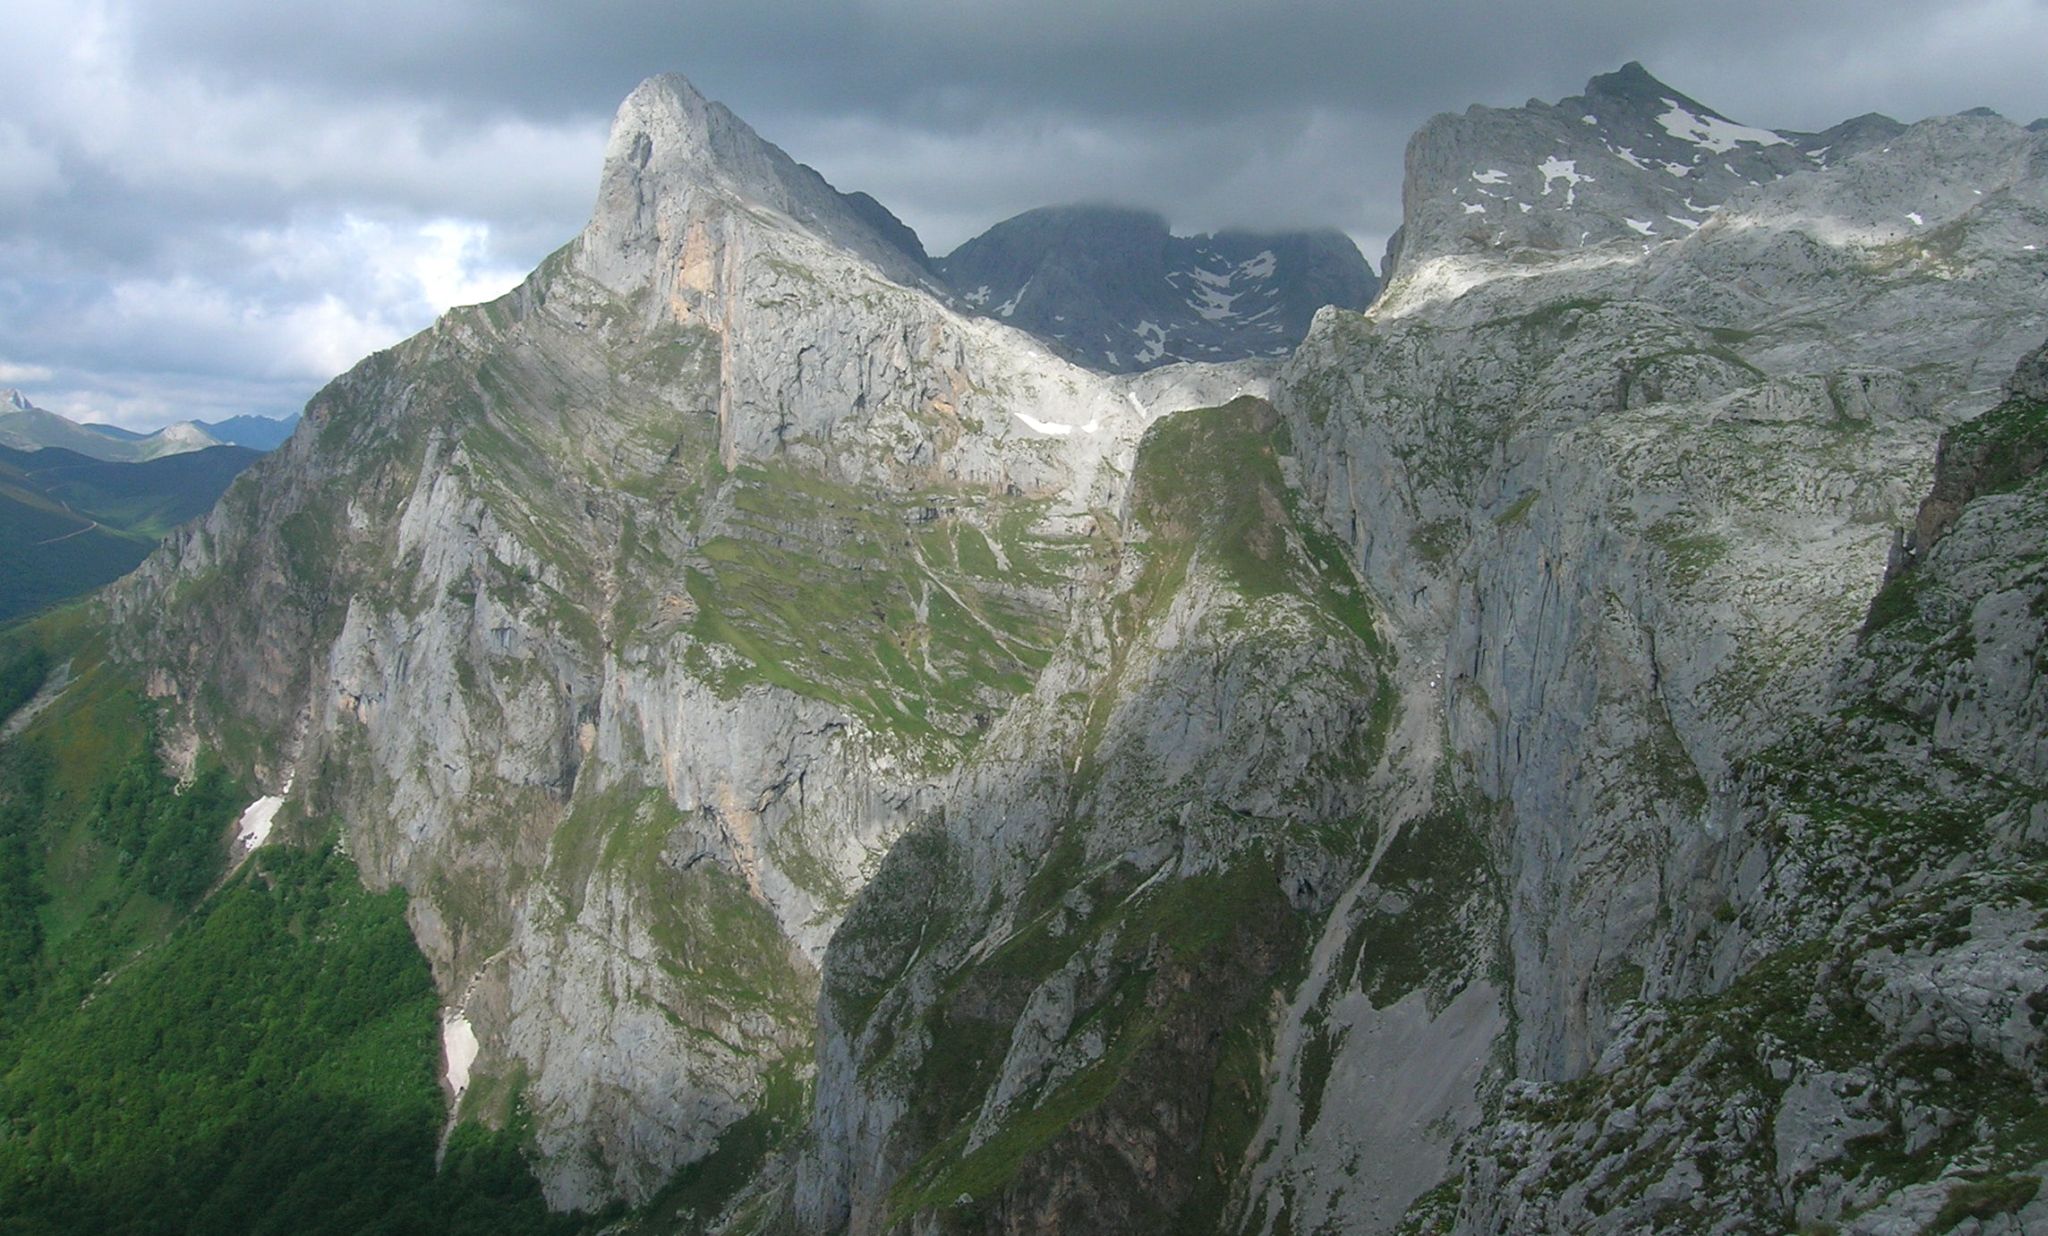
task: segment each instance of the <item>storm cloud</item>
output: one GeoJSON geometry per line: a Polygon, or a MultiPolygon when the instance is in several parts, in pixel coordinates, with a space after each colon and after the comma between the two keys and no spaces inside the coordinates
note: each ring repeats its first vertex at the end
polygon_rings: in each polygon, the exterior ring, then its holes
{"type": "Polygon", "coordinates": [[[645,75],[676,69],[842,188],[873,192],[942,253],[995,221],[1035,205],[1080,199],[1152,207],[1180,228],[1330,226],[1349,232],[1372,259],[1398,220],[1401,152],[1409,133],[1434,112],[1575,94],[1588,77],[1637,58],[1672,85],[1745,122],[1811,130],[1872,109],[1908,120],[1983,105],[2024,121],[2048,112],[2038,53],[2048,45],[2048,1],[1661,4],[1157,0],[952,3],[936,1],[558,4],[521,0],[368,0],[352,5],[279,4],[276,0],[11,0],[0,90],[0,377],[46,406],[147,428],[173,419],[289,411],[356,358],[422,327],[444,308],[501,293],[583,222],[612,108],[645,75]]]}

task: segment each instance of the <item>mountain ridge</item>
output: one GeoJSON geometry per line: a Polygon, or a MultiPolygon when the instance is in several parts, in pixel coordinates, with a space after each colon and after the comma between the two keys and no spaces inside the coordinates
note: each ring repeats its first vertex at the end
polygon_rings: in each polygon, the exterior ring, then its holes
{"type": "Polygon", "coordinates": [[[8,411],[0,411],[0,444],[16,450],[33,450],[49,447],[67,449],[100,460],[132,463],[224,445],[270,450],[283,442],[297,422],[298,414],[279,419],[242,415],[215,422],[182,420],[146,434],[99,422],[79,422],[36,406],[18,388],[2,391],[8,411]]]}
{"type": "Polygon", "coordinates": [[[556,1209],[644,1206],[647,1224],[729,1232],[1360,1231],[1885,1229],[1969,1213],[1995,1232],[2048,1222],[2038,1090],[2042,819],[2041,473],[1959,479],[1980,445],[2036,440],[2048,173],[2040,135],[1982,116],[1862,128],[1845,154],[1735,123],[1628,68],[1575,101],[1436,118],[1410,144],[1403,252],[1369,311],[1321,308],[1287,360],[1106,375],[1064,361],[1023,331],[958,312],[877,213],[839,195],[677,79],[652,79],[620,107],[590,226],[512,293],[365,360],[315,397],[300,431],[101,601],[108,661],[51,622],[33,633],[82,669],[26,733],[34,739],[114,683],[158,701],[177,774],[225,759],[274,812],[266,846],[313,846],[337,832],[365,885],[398,893],[440,1003],[449,1128],[515,1130],[556,1209]],[[1696,229],[1651,237],[1627,221],[1693,177],[1727,191],[1696,229]],[[1887,550],[1933,492],[1961,510],[1923,560],[1886,583],[1887,550]],[[1984,1134],[1928,1097],[1964,1078],[1984,1134]],[[1527,227],[1473,229],[1496,206],[1527,227]]]}
{"type": "Polygon", "coordinates": [[[1130,372],[1181,361],[1226,361],[1283,355],[1305,334],[1315,311],[1327,303],[1362,310],[1379,286],[1350,239],[1334,231],[1261,234],[1241,229],[1178,237],[1155,212],[1100,206],[1038,207],[997,224],[936,262],[935,268],[965,306],[1030,331],[1072,361],[1112,372],[1130,372]]]}

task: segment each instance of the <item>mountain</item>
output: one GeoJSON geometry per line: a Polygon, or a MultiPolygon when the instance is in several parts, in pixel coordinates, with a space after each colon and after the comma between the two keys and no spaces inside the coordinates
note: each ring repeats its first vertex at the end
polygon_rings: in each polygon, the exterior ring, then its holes
{"type": "Polygon", "coordinates": [[[194,423],[211,437],[221,443],[267,452],[281,446],[296,428],[300,416],[294,414],[281,418],[253,415],[240,415],[219,421],[199,421],[194,423]]]}
{"type": "Polygon", "coordinates": [[[1,637],[0,970],[0,1196],[44,1227],[599,1229],[691,1232],[2033,1230],[2048,1223],[2043,1003],[2048,995],[2041,552],[2048,136],[1986,115],[1849,123],[1825,138],[1743,128],[1630,66],[1564,102],[1435,118],[1410,142],[1399,250],[1370,309],[1322,308],[1286,359],[1098,373],[996,317],[967,315],[881,212],[834,189],[674,76],[645,82],[618,111],[590,224],[515,291],[365,360],[314,398],[299,432],[99,599],[1,637]],[[1698,178],[1665,221],[1641,214],[1698,178]]]}
{"type": "Polygon", "coordinates": [[[232,446],[216,446],[133,463],[106,462],[57,447],[26,452],[0,447],[0,525],[8,532],[0,552],[0,623],[105,585],[136,566],[170,528],[206,513],[236,476],[259,456],[259,452],[232,446]]]}
{"type": "Polygon", "coordinates": [[[1036,209],[998,224],[947,255],[936,267],[965,306],[1029,331],[1070,361],[1105,372],[1133,372],[1182,361],[1227,361],[1285,355],[1304,335],[1315,312],[1325,304],[1363,310],[1378,288],[1371,270],[1350,240],[1337,232],[1174,236],[1157,214],[1112,208],[1071,206],[1036,209]]]}
{"type": "Polygon", "coordinates": [[[137,462],[225,445],[249,446],[259,450],[275,449],[289,435],[298,417],[282,420],[253,416],[240,416],[219,422],[180,421],[147,435],[99,422],[81,424],[34,406],[19,390],[8,390],[0,407],[0,446],[29,451],[45,448],[59,448],[104,461],[137,462]]]}

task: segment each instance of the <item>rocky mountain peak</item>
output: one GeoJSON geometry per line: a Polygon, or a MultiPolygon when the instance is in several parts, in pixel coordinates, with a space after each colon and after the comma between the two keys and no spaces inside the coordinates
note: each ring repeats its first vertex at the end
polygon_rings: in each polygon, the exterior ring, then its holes
{"type": "Polygon", "coordinates": [[[1594,76],[1587,83],[1584,97],[1591,99],[1606,99],[1625,102],[1634,101],[1676,101],[1697,112],[1707,110],[1701,104],[1678,92],[1652,74],[1639,61],[1630,61],[1614,72],[1594,76]]]}
{"type": "MultiPolygon", "coordinates": [[[[440,1002],[440,1045],[420,1016],[405,1069],[442,1068],[451,1148],[498,1119],[558,1209],[653,1203],[629,1222],[711,1231],[1549,1231],[1927,1229],[1942,1215],[2035,1208],[1990,1231],[2048,1230],[2039,1108],[2043,805],[2040,530],[2048,521],[2039,456],[2038,409],[2008,407],[1947,438],[1948,532],[1872,602],[1891,529],[1913,513],[1939,434],[2048,333],[2039,249],[2048,243],[2048,140],[1985,116],[1797,134],[1745,127],[1629,65],[1564,101],[1438,117],[1409,149],[1408,257],[1372,321],[1331,308],[1291,350],[1291,314],[1371,291],[1364,260],[1336,233],[1176,235],[1156,214],[1086,206],[1021,214],[937,264],[971,319],[917,288],[921,245],[871,199],[839,193],[679,78],[652,78],[621,109],[590,228],[523,289],[365,360],[315,398],[307,432],[80,618],[41,628],[88,686],[45,712],[40,736],[96,718],[113,691],[160,700],[167,752],[189,769],[229,760],[279,828],[235,891],[338,824],[365,884],[398,889],[440,1002]],[[1293,351],[1284,365],[1164,365],[1230,348],[1293,351]],[[1067,364],[1014,325],[1095,366],[1163,368],[1114,379],[1067,364]]],[[[170,952],[153,949],[104,980],[111,1010],[170,952]]],[[[418,1157],[441,1112],[407,1098],[418,1157]]],[[[2010,389],[2048,390],[2038,352],[2010,389]]]]}
{"type": "Polygon", "coordinates": [[[17,410],[24,411],[32,410],[33,405],[19,389],[10,388],[4,392],[4,398],[6,403],[17,410]]]}
{"type": "Polygon", "coordinates": [[[683,76],[670,73],[648,78],[625,99],[618,111],[607,143],[596,208],[583,237],[582,260],[585,271],[615,290],[630,291],[660,280],[657,272],[683,257],[682,249],[694,233],[700,248],[710,235],[702,229],[737,206],[768,209],[836,247],[855,253],[895,281],[914,285],[923,279],[923,255],[914,233],[872,199],[843,196],[812,168],[794,161],[721,104],[706,98],[683,76]]]}
{"type": "Polygon", "coordinates": [[[1632,61],[1616,72],[1592,78],[1583,94],[1550,104],[1535,100],[1519,109],[1476,108],[1431,119],[1409,143],[1398,261],[1409,266],[1430,259],[1513,250],[1561,253],[1622,243],[1638,248],[1687,235],[1704,225],[1732,195],[1818,165],[1826,156],[1827,141],[1742,124],[1666,85],[1632,61]]]}
{"type": "Polygon", "coordinates": [[[1005,220],[946,255],[936,266],[964,307],[1031,332],[1067,358],[1097,371],[1132,372],[1181,361],[1223,361],[1284,355],[1303,337],[1316,310],[1326,305],[1363,309],[1378,289],[1372,271],[1349,238],[1334,231],[1274,233],[1231,231],[1178,237],[1156,212],[1110,205],[1080,204],[1036,208],[1005,220]]]}
{"type": "MultiPolygon", "coordinates": [[[[1634,62],[1592,79],[1582,95],[1510,109],[1478,107],[1433,118],[1409,142],[1402,225],[1390,247],[1380,314],[1404,313],[1422,300],[1459,297],[1482,281],[1533,270],[1638,264],[1656,253],[1662,262],[1710,224],[1775,236],[1792,230],[1826,247],[1886,245],[1928,236],[1965,215],[2016,225],[2033,182],[2025,167],[2029,133],[1996,115],[1969,113],[1906,125],[1872,112],[1814,134],[1745,124],[1671,87],[1634,62]]],[[[1999,243],[2017,245],[2025,238],[2003,224],[1999,243]]]]}

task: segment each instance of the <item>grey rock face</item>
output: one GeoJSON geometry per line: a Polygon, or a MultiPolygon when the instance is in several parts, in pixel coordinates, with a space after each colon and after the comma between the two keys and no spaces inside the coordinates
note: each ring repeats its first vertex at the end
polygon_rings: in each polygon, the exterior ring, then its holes
{"type": "MultiPolygon", "coordinates": [[[[1918,856],[1879,875],[1840,848],[1810,867],[1750,786],[1757,762],[1838,706],[1860,671],[1843,668],[1880,581],[1890,530],[1909,521],[1943,423],[1995,401],[2013,362],[2040,341],[2038,242],[2048,231],[2036,136],[1990,117],[1844,126],[1836,152],[1797,134],[1739,136],[1693,102],[1628,72],[1562,104],[1437,120],[1411,144],[1408,216],[1386,294],[1365,318],[1328,313],[1285,369],[1279,400],[1303,457],[1303,482],[1402,635],[1402,665],[1505,819],[1494,839],[1504,885],[1514,1076],[1498,1112],[1470,1135],[1452,1204],[1425,1196],[1408,1218],[1426,1229],[1640,1231],[1688,1221],[1733,1231],[1875,1213],[1894,1188],[1848,1167],[1782,1163],[1761,1136],[1777,1113],[1865,1132],[1931,1079],[1890,1058],[1859,1084],[1877,1108],[1786,1106],[1784,1087],[1801,1073],[1854,1072],[1858,1055],[1814,1053],[1755,1091],[1720,1081],[1753,1031],[1685,1014],[1697,1037],[1667,1051],[1669,1027],[1636,1001],[1715,994],[1755,1014],[1758,963],[1943,871],[1954,852],[1918,856]],[[1718,210],[1674,241],[1627,224],[1670,192],[1659,181],[1719,185],[1718,210]]],[[[1909,693],[1941,744],[1977,771],[1898,795],[1873,810],[1978,812],[2006,837],[2020,836],[2006,777],[2034,778],[2032,635],[2012,625],[2012,583],[1975,574],[1955,613],[1981,615],[1997,646],[1952,694],[1969,719],[1947,740],[1935,701],[1909,693]]],[[[2010,994],[2031,980],[1942,953],[1990,987],[1956,986],[1973,1013],[1888,1012],[1889,1025],[1983,1025],[1989,1038],[1967,1049],[2025,1077],[1997,1041],[2010,994]]],[[[1930,1175],[1965,1170],[1961,1135],[1921,1120],[1930,1175]]],[[[1872,1016],[1847,976],[1858,946],[1847,949],[1824,1006],[1848,1023],[1872,1016]]],[[[1323,1178],[1368,1197],[1400,1176],[1368,1158],[1323,1178]]],[[[1366,1067],[1387,1077],[1438,1063],[1391,1047],[1366,1067]]],[[[1856,1141],[1854,1132],[1817,1143],[1829,1156],[1856,1141]]],[[[1898,746],[1886,729],[1852,741],[1898,746]]]]}
{"type": "Polygon", "coordinates": [[[1633,62],[1620,71],[1592,79],[1584,95],[1507,112],[1480,107],[1432,119],[1412,138],[1407,151],[1400,261],[1382,277],[1412,272],[1419,257],[1532,249],[1554,254],[1598,248],[1616,240],[1639,246],[1689,235],[1743,191],[1840,158],[1878,139],[1887,122],[1878,117],[1827,135],[1786,134],[1739,124],[1658,81],[1633,62]]]}
{"type": "Polygon", "coordinates": [[[316,399],[302,431],[108,600],[156,694],[269,787],[292,779],[302,817],[336,816],[366,877],[408,889],[416,937],[482,1050],[456,1114],[492,1120],[522,1084],[551,1200],[644,1199],[774,1090],[811,1085],[810,1125],[711,1224],[735,1231],[1381,1231],[1902,1230],[1968,1206],[1987,1230],[2025,1230],[2037,1201],[2048,710],[2041,669],[2042,474],[1972,473],[1944,527],[1886,584],[1886,552],[1929,488],[1937,441],[2033,441],[2022,399],[1975,423],[2048,328],[2039,292],[2048,209],[2041,135],[1983,115],[1782,135],[1742,128],[1629,68],[1562,104],[1432,121],[1410,150],[1409,210],[1388,292],[1367,315],[1325,309],[1289,361],[1094,374],[1001,321],[947,309],[906,237],[673,79],[649,82],[620,111],[591,227],[517,292],[367,361],[316,399]]]}
{"type": "Polygon", "coordinates": [[[494,1121],[524,1103],[549,1201],[567,1208],[644,1199],[778,1086],[799,1090],[810,1078],[819,963],[837,922],[899,834],[944,807],[961,764],[1044,664],[1091,569],[1086,547],[1103,513],[1121,507],[1136,437],[1166,411],[1264,387],[1266,371],[1207,365],[1117,382],[1058,361],[1019,331],[958,316],[907,283],[923,276],[874,211],[843,197],[676,78],[646,83],[620,109],[590,227],[517,290],[365,362],[314,399],[303,431],[118,590],[109,604],[158,693],[191,728],[178,741],[251,751],[258,783],[293,787],[298,816],[338,818],[367,881],[408,890],[413,929],[447,999],[481,1047],[454,1115],[494,1121]]]}
{"type": "Polygon", "coordinates": [[[1325,305],[1363,310],[1379,285],[1352,241],[1338,232],[1262,234],[1234,231],[1185,237],[1170,235],[1165,219],[1141,211],[1068,206],[1037,209],[1003,222],[957,248],[937,265],[962,306],[1028,331],[1074,363],[1106,372],[1135,372],[1180,362],[1219,362],[1286,355],[1304,335],[1315,312],[1325,305]]]}

